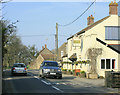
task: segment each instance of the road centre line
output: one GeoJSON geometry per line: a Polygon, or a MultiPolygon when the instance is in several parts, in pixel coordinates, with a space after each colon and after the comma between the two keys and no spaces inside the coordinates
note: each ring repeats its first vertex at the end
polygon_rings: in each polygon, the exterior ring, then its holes
{"type": "Polygon", "coordinates": [[[47,81],[42,80],[41,79],[42,82],[48,85],[52,84],[50,83],[45,82],[47,81]]]}
{"type": "Polygon", "coordinates": [[[61,92],[64,92],[58,88],[54,86],[52,86],[53,88],[61,92]]]}
{"type": "MultiPolygon", "coordinates": [[[[54,86],[51,87],[61,92],[64,92],[58,88],[54,86]]],[[[51,83],[47,83],[46,81],[42,80],[41,79],[42,82],[48,85],[51,85],[51,83]]],[[[35,78],[40,79],[36,76],[34,76],[29,73],[29,75],[33,76],[35,78]]]]}
{"type": "Polygon", "coordinates": [[[40,79],[36,76],[32,76],[35,78],[40,79]]]}

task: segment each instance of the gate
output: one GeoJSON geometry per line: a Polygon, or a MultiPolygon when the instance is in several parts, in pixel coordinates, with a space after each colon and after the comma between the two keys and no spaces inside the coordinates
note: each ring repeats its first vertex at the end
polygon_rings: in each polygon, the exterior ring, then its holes
{"type": "Polygon", "coordinates": [[[120,72],[106,71],[105,72],[105,86],[108,87],[116,88],[120,88],[120,72]]]}

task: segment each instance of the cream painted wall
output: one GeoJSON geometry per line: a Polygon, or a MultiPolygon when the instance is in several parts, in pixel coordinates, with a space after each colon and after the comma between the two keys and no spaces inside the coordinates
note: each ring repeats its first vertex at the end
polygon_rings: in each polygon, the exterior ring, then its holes
{"type": "MultiPolygon", "coordinates": [[[[96,37],[100,39],[108,44],[116,44],[120,43],[120,41],[106,41],[105,38],[105,26],[118,26],[118,16],[116,15],[111,15],[110,17],[101,23],[92,28],[85,32],[84,38],[84,42],[82,43],[84,43],[84,47],[82,48],[84,48],[82,54],[82,58],[87,58],[87,50],[90,48],[102,48],[103,50],[103,51],[102,55],[97,58],[97,64],[96,62],[97,66],[97,69],[98,75],[103,76],[105,75],[104,72],[109,70],[101,70],[100,68],[101,58],[115,58],[117,61],[118,62],[118,53],[107,47],[96,41],[96,37]]],[[[118,63],[117,64],[117,69],[114,71],[118,71],[118,63]]]]}
{"type": "Polygon", "coordinates": [[[79,46],[75,47],[74,45],[73,47],[72,41],[77,38],[82,39],[79,37],[74,37],[68,40],[68,58],[74,53],[78,54],[77,55],[77,61],[79,61],[81,57],[81,47],[79,46]]]}
{"type": "MultiPolygon", "coordinates": [[[[74,39],[74,37],[68,40],[68,59],[73,53],[77,53],[77,56],[78,60],[76,61],[80,60],[79,55],[81,55],[81,59],[87,59],[87,50],[90,48],[102,48],[103,52],[102,51],[102,55],[98,56],[97,61],[97,69],[98,75],[103,76],[104,76],[104,72],[108,70],[101,70],[100,66],[101,60],[101,58],[115,58],[117,61],[117,69],[114,71],[116,71],[120,70],[120,53],[118,56],[118,53],[107,47],[103,45],[97,41],[96,42],[96,37],[100,39],[108,44],[120,44],[120,41],[117,41],[105,40],[105,26],[120,26],[120,22],[117,21],[120,20],[120,17],[116,16],[118,15],[111,15],[111,16],[102,22],[90,29],[83,34],[82,33],[83,37],[82,35],[83,39],[83,49],[81,53],[81,48],[76,48],[75,50],[73,46],[72,48],[72,39],[74,39]],[[119,61],[119,66],[118,64],[119,61]]],[[[83,67],[85,66],[82,66],[81,70],[83,70],[87,71],[86,68],[88,66],[83,67]]]]}

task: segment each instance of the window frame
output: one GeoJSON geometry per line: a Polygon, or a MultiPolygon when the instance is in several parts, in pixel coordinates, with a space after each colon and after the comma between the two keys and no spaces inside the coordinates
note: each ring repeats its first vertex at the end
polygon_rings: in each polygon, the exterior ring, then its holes
{"type": "MultiPolygon", "coordinates": [[[[107,68],[107,64],[105,62],[106,68],[105,69],[111,69],[111,59],[107,58],[105,60],[110,60],[110,68],[107,68]]],[[[105,61],[106,62],[106,61],[105,61]]]]}
{"type": "Polygon", "coordinates": [[[116,58],[101,58],[100,61],[100,69],[102,70],[114,70],[117,69],[117,62],[116,58]],[[110,69],[107,69],[106,66],[106,59],[110,59],[110,69]],[[101,68],[101,60],[105,60],[105,68],[103,68],[105,69],[101,68]],[[112,60],[115,60],[115,68],[113,69],[112,68],[112,60]]]}
{"type": "Polygon", "coordinates": [[[106,40],[110,41],[108,40],[120,41],[119,35],[117,39],[113,38],[109,39],[111,38],[106,38],[106,27],[111,27],[109,28],[113,27],[117,27],[118,29],[118,34],[119,32],[120,26],[105,26],[105,40],[106,40]]]}
{"type": "Polygon", "coordinates": [[[101,60],[104,60],[105,62],[105,67],[104,65],[105,68],[104,69],[106,69],[106,59],[104,58],[103,57],[100,61],[100,69],[102,69],[104,68],[101,68],[101,60]]]}

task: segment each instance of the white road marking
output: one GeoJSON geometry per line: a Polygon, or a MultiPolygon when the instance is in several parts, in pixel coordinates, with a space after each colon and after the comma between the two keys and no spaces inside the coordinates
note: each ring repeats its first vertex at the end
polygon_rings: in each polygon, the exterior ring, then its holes
{"type": "Polygon", "coordinates": [[[28,75],[33,76],[32,74],[28,73],[27,72],[28,75]]]}
{"type": "MultiPolygon", "coordinates": [[[[64,92],[58,88],[54,86],[51,87],[61,92],[64,92]]],[[[43,80],[41,80],[42,82],[48,85],[51,85],[51,83],[49,83],[43,80]]],[[[27,73],[35,78],[40,79],[36,76],[34,76],[29,73],[27,73]]],[[[58,84],[60,83],[55,83],[58,84]]]]}
{"type": "Polygon", "coordinates": [[[47,83],[46,81],[42,80],[41,79],[42,82],[48,85],[51,85],[51,83],[47,83]]]}
{"type": "Polygon", "coordinates": [[[3,78],[3,80],[12,80],[12,78],[3,78]]]}
{"type": "Polygon", "coordinates": [[[64,92],[58,88],[54,86],[52,86],[53,88],[61,92],[64,92]]]}
{"type": "Polygon", "coordinates": [[[66,83],[62,83],[60,84],[67,85],[66,83]]]}
{"type": "Polygon", "coordinates": [[[35,78],[40,79],[36,76],[32,76],[35,78]]]}

